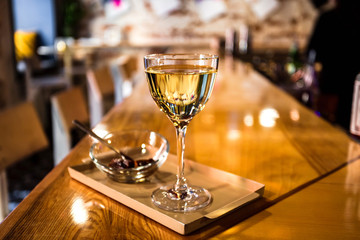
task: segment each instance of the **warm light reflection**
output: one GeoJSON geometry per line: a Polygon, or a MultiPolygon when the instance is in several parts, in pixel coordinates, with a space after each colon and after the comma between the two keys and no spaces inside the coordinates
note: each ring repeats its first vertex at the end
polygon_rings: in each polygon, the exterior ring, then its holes
{"type": "Polygon", "coordinates": [[[290,112],[290,119],[294,121],[299,121],[300,119],[300,114],[298,110],[294,109],[293,108],[290,112]]]}
{"type": "MultiPolygon", "coordinates": [[[[156,133],[155,132],[151,132],[150,134],[149,145],[155,145],[156,141],[156,133]]],[[[145,148],[145,144],[142,145],[142,149],[143,148],[145,148]],[[143,146],[144,145],[144,147],[143,146]]]]}
{"type": "Polygon", "coordinates": [[[71,214],[73,218],[73,221],[78,224],[82,224],[86,222],[88,218],[88,212],[82,199],[78,198],[73,202],[71,209],[71,214]]]}
{"type": "Polygon", "coordinates": [[[271,108],[268,108],[261,110],[259,116],[259,121],[261,126],[266,127],[274,127],[276,123],[276,119],[279,118],[279,114],[278,113],[275,109],[271,108]]]}
{"type": "Polygon", "coordinates": [[[61,40],[57,42],[56,47],[57,52],[62,53],[66,50],[66,45],[65,41],[61,40]]]}
{"type": "MultiPolygon", "coordinates": [[[[144,154],[146,153],[146,146],[143,142],[143,144],[141,144],[141,153],[144,154]]],[[[151,140],[150,139],[150,141],[151,141],[151,140]]]]}
{"type": "Polygon", "coordinates": [[[93,129],[94,132],[101,137],[102,137],[106,136],[109,132],[110,131],[106,130],[106,126],[101,124],[100,124],[98,125],[97,125],[95,129],[93,129]]]}
{"type": "Polygon", "coordinates": [[[244,124],[248,127],[249,127],[253,126],[254,122],[254,119],[252,115],[251,114],[247,114],[246,116],[245,114],[244,120],[244,124]]]}
{"type": "Polygon", "coordinates": [[[240,138],[241,137],[241,133],[240,130],[234,129],[230,130],[229,130],[227,134],[227,138],[230,140],[236,140],[240,138]]]}

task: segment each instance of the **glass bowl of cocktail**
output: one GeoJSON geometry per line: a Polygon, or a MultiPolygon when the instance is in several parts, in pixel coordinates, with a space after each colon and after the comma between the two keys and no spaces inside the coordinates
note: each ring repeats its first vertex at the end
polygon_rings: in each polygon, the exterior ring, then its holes
{"type": "Polygon", "coordinates": [[[166,114],[176,129],[178,162],[179,163],[176,182],[170,185],[161,187],[153,192],[152,197],[153,203],[160,208],[170,211],[179,212],[187,212],[196,210],[207,206],[211,201],[211,195],[209,191],[199,186],[193,186],[189,185],[184,175],[184,162],[185,136],[188,125],[194,116],[202,110],[209,99],[213,88],[218,68],[219,56],[208,54],[152,54],[144,57],[145,71],[151,96],[162,112],[166,114]]]}

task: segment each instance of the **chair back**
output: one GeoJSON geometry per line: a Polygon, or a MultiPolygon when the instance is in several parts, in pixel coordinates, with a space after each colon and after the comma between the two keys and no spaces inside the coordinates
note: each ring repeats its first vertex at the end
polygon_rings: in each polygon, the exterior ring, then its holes
{"type": "Polygon", "coordinates": [[[115,98],[114,94],[115,90],[114,87],[114,83],[111,71],[109,65],[104,65],[94,69],[90,69],[87,71],[88,91],[89,108],[90,116],[90,125],[92,126],[96,125],[109,110],[114,106],[115,102],[115,98]]]}
{"type": "Polygon", "coordinates": [[[126,79],[131,79],[133,77],[134,73],[136,73],[138,69],[138,60],[136,56],[129,56],[127,60],[122,66],[123,69],[125,74],[126,79]]]}
{"type": "Polygon", "coordinates": [[[0,112],[0,131],[1,135],[0,140],[0,171],[3,170],[10,165],[20,160],[48,147],[49,143],[44,131],[37,113],[32,103],[30,102],[26,102],[0,112]]]}
{"type": "Polygon", "coordinates": [[[69,152],[73,146],[78,142],[83,135],[78,134],[72,122],[75,119],[85,124],[89,124],[89,115],[85,98],[81,88],[79,87],[75,87],[59,93],[51,97],[52,113],[53,144],[54,146],[54,165],[58,164],[69,152]]]}
{"type": "Polygon", "coordinates": [[[58,119],[65,131],[70,131],[74,127],[72,121],[75,119],[81,122],[89,122],[89,115],[85,98],[81,88],[79,87],[75,87],[64,91],[52,96],[51,99],[52,107],[55,108],[58,115],[58,119]]]}

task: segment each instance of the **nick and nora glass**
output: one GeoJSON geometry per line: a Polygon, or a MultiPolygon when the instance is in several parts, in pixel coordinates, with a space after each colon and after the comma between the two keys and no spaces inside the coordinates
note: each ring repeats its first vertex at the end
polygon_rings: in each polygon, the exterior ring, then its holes
{"type": "Polygon", "coordinates": [[[209,191],[199,186],[193,186],[188,183],[184,175],[184,162],[185,136],[188,124],[196,114],[202,110],[209,99],[213,88],[218,67],[218,56],[207,54],[152,54],[144,57],[145,70],[150,91],[152,97],[162,112],[166,114],[174,125],[176,130],[178,163],[177,180],[173,185],[167,186],[163,186],[153,192],[152,197],[153,203],[160,208],[171,211],[180,212],[186,212],[195,210],[207,206],[211,201],[211,195],[209,191]]]}

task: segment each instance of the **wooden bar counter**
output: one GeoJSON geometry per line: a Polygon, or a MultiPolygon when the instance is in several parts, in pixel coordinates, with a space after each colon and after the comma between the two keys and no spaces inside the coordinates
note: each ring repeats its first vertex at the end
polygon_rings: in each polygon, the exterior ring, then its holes
{"type": "MultiPolygon", "coordinates": [[[[221,65],[212,96],[205,109],[191,121],[187,132],[185,157],[200,163],[248,178],[265,184],[265,192],[263,197],[210,224],[186,236],[182,236],[137,212],[70,178],[66,167],[81,163],[82,159],[88,158],[89,148],[93,140],[86,136],[72,151],[29,195],[0,225],[0,239],[210,239],[360,239],[360,149],[358,144],[354,142],[342,131],[323,120],[265,79],[249,66],[231,59],[221,59],[221,65]]],[[[121,129],[143,128],[158,132],[169,140],[171,153],[176,155],[175,130],[169,120],[158,108],[150,97],[144,75],[144,79],[137,87],[131,96],[113,108],[94,129],[99,133],[121,129]]]]}

